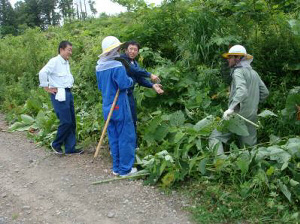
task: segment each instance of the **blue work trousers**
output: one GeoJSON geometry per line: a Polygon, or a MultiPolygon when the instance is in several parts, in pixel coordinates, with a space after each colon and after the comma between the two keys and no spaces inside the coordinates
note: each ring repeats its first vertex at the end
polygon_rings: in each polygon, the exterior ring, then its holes
{"type": "Polygon", "coordinates": [[[118,121],[110,120],[108,127],[108,135],[111,154],[113,161],[113,172],[121,174],[119,175],[124,175],[130,172],[134,164],[135,154],[136,142],[136,138],[134,126],[131,119],[126,119],[122,121],[118,121]]]}
{"type": "Polygon", "coordinates": [[[72,94],[70,90],[66,90],[66,100],[61,102],[55,99],[55,95],[51,93],[51,101],[55,111],[56,115],[60,122],[55,140],[53,141],[52,146],[57,149],[61,148],[62,145],[66,146],[65,147],[65,153],[71,153],[75,151],[76,139],[76,124],[74,106],[74,99],[72,94]]]}

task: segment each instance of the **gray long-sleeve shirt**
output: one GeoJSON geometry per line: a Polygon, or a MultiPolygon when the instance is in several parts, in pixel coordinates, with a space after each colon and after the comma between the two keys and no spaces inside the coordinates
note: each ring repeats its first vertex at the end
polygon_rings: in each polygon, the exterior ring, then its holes
{"type": "Polygon", "coordinates": [[[250,67],[238,67],[233,69],[232,76],[231,89],[230,93],[229,102],[229,108],[234,110],[246,118],[251,119],[251,120],[256,118],[259,103],[266,99],[269,94],[269,92],[267,88],[261,79],[257,72],[250,67]]]}

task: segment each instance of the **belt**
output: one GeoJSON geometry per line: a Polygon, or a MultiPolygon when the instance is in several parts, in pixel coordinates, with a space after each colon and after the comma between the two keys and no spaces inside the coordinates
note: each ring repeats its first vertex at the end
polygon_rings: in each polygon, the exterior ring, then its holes
{"type": "Polygon", "coordinates": [[[71,92],[71,88],[65,88],[66,93],[67,92],[71,92]]]}

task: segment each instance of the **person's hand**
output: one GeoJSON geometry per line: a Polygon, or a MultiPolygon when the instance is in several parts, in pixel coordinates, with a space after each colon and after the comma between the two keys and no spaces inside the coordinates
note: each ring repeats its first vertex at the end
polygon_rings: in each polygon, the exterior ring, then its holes
{"type": "Polygon", "coordinates": [[[228,109],[224,112],[223,117],[224,120],[229,120],[230,116],[234,113],[234,110],[230,109],[228,109]]]}
{"type": "Polygon", "coordinates": [[[54,88],[44,87],[44,90],[48,92],[48,93],[55,94],[57,92],[57,88],[54,88]]]}
{"type": "Polygon", "coordinates": [[[160,83],[161,81],[157,75],[151,74],[151,76],[150,77],[152,81],[156,83],[160,83]]]}
{"type": "Polygon", "coordinates": [[[162,88],[162,85],[160,84],[155,84],[154,83],[153,88],[156,92],[156,93],[161,94],[165,93],[164,92],[162,88]]]}

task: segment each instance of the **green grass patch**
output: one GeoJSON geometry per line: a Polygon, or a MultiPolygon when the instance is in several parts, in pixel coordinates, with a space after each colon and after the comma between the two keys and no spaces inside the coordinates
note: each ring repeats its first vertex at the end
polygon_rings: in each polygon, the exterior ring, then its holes
{"type": "Polygon", "coordinates": [[[290,204],[281,198],[275,193],[271,193],[267,197],[263,195],[258,195],[254,192],[246,198],[244,198],[239,194],[240,190],[236,185],[227,185],[220,183],[211,182],[208,180],[201,179],[196,181],[185,183],[185,186],[181,186],[179,191],[181,192],[190,199],[190,206],[186,209],[191,212],[194,220],[198,223],[299,223],[299,207],[290,204]]]}

